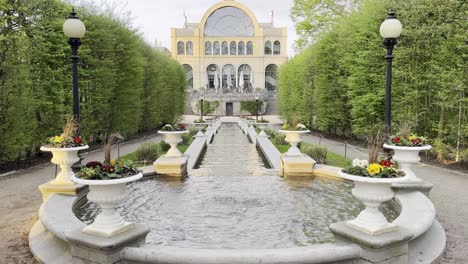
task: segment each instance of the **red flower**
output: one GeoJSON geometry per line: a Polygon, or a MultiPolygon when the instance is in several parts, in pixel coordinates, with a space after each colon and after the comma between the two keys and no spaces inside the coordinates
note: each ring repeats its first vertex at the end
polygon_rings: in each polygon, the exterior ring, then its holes
{"type": "Polygon", "coordinates": [[[181,124],[179,125],[179,129],[184,130],[185,130],[185,126],[181,124]]]}
{"type": "Polygon", "coordinates": [[[400,142],[401,138],[397,136],[395,137],[393,137],[392,140],[393,143],[397,143],[400,142]]]}
{"type": "Polygon", "coordinates": [[[86,167],[90,168],[94,168],[93,169],[97,167],[97,166],[101,167],[103,166],[102,163],[94,161],[90,161],[92,162],[88,162],[86,165],[86,167]]]}
{"type": "Polygon", "coordinates": [[[73,137],[73,140],[75,144],[82,144],[82,142],[83,142],[81,137],[79,136],[75,136],[77,137],[73,137]]]}
{"type": "Polygon", "coordinates": [[[418,138],[414,138],[416,139],[412,139],[411,141],[413,145],[418,145],[422,143],[422,140],[418,138]]]}
{"type": "Polygon", "coordinates": [[[110,165],[102,165],[101,170],[103,172],[113,173],[115,170],[114,166],[110,165]]]}
{"type": "Polygon", "coordinates": [[[380,163],[380,165],[386,167],[390,167],[394,165],[394,163],[393,163],[389,160],[381,160],[380,163]]]}

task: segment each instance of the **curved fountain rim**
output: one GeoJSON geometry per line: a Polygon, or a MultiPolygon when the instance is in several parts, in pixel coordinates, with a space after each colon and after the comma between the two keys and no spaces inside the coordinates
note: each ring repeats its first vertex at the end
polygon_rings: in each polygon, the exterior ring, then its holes
{"type": "Polygon", "coordinates": [[[383,147],[385,148],[397,150],[407,150],[418,151],[425,150],[429,150],[433,147],[431,145],[417,146],[398,146],[394,145],[384,144],[383,147]]]}

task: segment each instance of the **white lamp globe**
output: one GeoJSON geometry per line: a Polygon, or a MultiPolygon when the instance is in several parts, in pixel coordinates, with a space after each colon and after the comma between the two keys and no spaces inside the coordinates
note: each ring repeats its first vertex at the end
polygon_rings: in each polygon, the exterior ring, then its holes
{"type": "Polygon", "coordinates": [[[384,39],[391,38],[398,38],[400,35],[402,31],[402,25],[398,19],[394,18],[388,18],[381,24],[380,29],[380,34],[384,39]]]}
{"type": "Polygon", "coordinates": [[[69,38],[79,38],[79,39],[83,38],[86,32],[86,29],[84,23],[80,20],[76,18],[68,18],[63,25],[63,31],[65,35],[69,38]]]}

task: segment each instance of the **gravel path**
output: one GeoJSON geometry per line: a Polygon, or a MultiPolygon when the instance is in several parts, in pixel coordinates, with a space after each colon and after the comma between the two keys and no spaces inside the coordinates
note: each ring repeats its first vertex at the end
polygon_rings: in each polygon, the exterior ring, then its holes
{"type": "MultiPolygon", "coordinates": [[[[22,264],[37,263],[30,252],[28,244],[28,234],[30,229],[38,217],[38,211],[42,201],[42,196],[38,188],[39,185],[51,180],[55,172],[55,166],[52,164],[46,164],[27,169],[7,176],[0,179],[0,238],[0,264],[22,264]]],[[[148,142],[160,142],[160,137],[156,135],[132,141],[125,143],[120,146],[120,154],[123,155],[135,151],[141,143],[148,142]]],[[[103,160],[103,152],[99,150],[85,155],[85,162],[92,160],[103,160]]],[[[117,157],[117,149],[114,149],[112,157],[117,157]]]]}

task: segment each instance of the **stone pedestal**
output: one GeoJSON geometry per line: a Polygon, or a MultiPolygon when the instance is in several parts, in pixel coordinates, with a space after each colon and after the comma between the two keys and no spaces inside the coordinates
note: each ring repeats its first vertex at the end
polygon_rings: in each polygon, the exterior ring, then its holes
{"type": "Polygon", "coordinates": [[[86,186],[77,184],[71,185],[58,185],[50,184],[54,181],[50,181],[48,182],[43,184],[38,187],[41,192],[43,197],[43,201],[44,201],[51,195],[56,193],[60,194],[71,195],[76,195],[82,190],[86,189],[88,187],[86,186]]]}
{"type": "Polygon", "coordinates": [[[394,183],[392,184],[392,188],[395,192],[402,191],[408,192],[417,191],[421,192],[429,198],[429,194],[432,188],[433,188],[433,184],[429,182],[425,181],[415,181],[413,182],[408,182],[394,183]]]}
{"type": "Polygon", "coordinates": [[[395,231],[386,233],[379,235],[370,235],[351,228],[346,225],[346,221],[329,225],[332,232],[337,238],[347,242],[359,245],[363,249],[361,257],[364,261],[362,263],[398,264],[404,264],[408,263],[408,243],[412,236],[410,232],[404,228],[400,227],[395,231]]]}
{"type": "Polygon", "coordinates": [[[188,158],[190,158],[186,155],[179,157],[168,157],[165,155],[163,155],[154,162],[155,169],[157,173],[157,174],[161,174],[166,175],[173,177],[177,177],[182,178],[187,176],[187,168],[188,158]]]}
{"type": "Polygon", "coordinates": [[[107,264],[122,263],[121,258],[121,251],[127,246],[137,247],[145,243],[145,239],[150,230],[144,225],[136,224],[134,229],[128,231],[109,238],[102,237],[84,233],[79,229],[73,230],[65,234],[67,239],[71,245],[72,263],[75,264],[107,264]]]}
{"type": "Polygon", "coordinates": [[[281,155],[281,167],[280,172],[281,176],[285,178],[285,179],[297,177],[304,177],[313,176],[313,169],[316,162],[308,156],[304,154],[300,156],[295,156],[281,155]]]}

